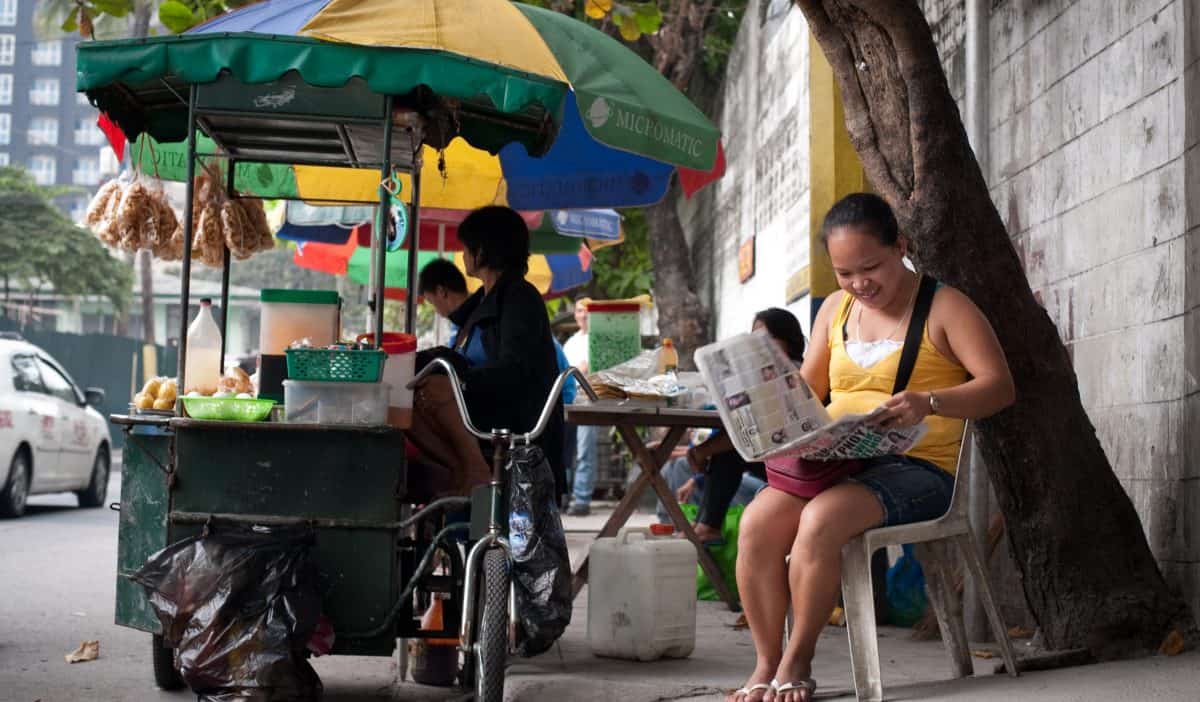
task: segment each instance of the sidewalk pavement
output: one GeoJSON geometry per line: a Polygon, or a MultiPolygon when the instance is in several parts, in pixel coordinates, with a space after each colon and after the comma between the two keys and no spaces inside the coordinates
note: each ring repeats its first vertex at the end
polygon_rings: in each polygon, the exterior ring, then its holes
{"type": "MultiPolygon", "coordinates": [[[[739,616],[719,602],[698,602],[696,649],[688,659],[643,663],[592,657],[586,642],[587,589],[576,599],[572,622],[557,648],[531,660],[517,659],[508,670],[507,700],[543,700],[657,702],[672,700],[716,700],[745,681],[755,662],[749,631],[732,627],[739,616]]],[[[1110,700],[1153,699],[1157,702],[1200,700],[1200,652],[1170,658],[1158,657],[1027,674],[1015,679],[991,674],[1001,658],[975,659],[976,678],[951,680],[950,665],[941,641],[913,642],[907,629],[880,627],[879,644],[887,700],[960,700],[1008,702],[1030,700],[1096,702],[1110,700]]],[[[854,699],[845,628],[827,627],[818,643],[813,675],[819,683],[817,699],[854,699]]],[[[596,502],[589,518],[563,518],[574,563],[585,553],[592,536],[576,530],[598,531],[612,508],[596,502]]],[[[644,525],[654,521],[653,515],[637,513],[629,524],[644,525]]],[[[1015,640],[1019,657],[1028,642],[1015,640]]],[[[972,649],[995,649],[983,643],[972,649]]]]}

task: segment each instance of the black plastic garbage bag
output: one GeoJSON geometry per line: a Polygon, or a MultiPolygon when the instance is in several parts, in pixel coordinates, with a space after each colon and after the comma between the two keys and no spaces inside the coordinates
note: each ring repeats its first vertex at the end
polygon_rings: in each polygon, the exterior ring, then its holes
{"type": "Polygon", "coordinates": [[[510,456],[508,528],[508,541],[513,553],[512,579],[517,609],[517,653],[523,656],[535,656],[550,648],[571,622],[571,560],[567,550],[567,536],[563,529],[554,488],[554,475],[544,453],[536,446],[523,446],[514,450],[510,456]]]}
{"type": "Polygon", "coordinates": [[[319,575],[309,553],[315,537],[308,528],[248,526],[210,522],[202,535],[181,540],[153,555],[131,579],[143,586],[162,625],[165,642],[176,649],[182,678],[204,701],[251,700],[255,702],[302,702],[319,700],[323,689],[319,678],[302,654],[320,618],[319,575]]]}

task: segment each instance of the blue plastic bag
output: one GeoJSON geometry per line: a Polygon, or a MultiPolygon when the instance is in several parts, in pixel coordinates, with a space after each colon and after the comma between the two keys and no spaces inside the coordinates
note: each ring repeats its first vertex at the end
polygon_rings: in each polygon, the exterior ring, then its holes
{"type": "Polygon", "coordinates": [[[886,594],[888,605],[890,623],[897,626],[910,627],[917,623],[923,617],[927,604],[924,575],[920,564],[915,556],[911,545],[907,544],[903,546],[903,554],[897,562],[888,569],[886,579],[886,594]]]}

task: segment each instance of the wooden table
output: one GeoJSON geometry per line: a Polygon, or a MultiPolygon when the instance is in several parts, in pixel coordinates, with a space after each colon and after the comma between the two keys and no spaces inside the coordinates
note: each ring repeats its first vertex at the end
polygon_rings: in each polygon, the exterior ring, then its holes
{"type": "MultiPolygon", "coordinates": [[[[660,473],[686,430],[690,428],[718,428],[723,426],[716,410],[673,409],[623,403],[618,400],[602,400],[591,404],[567,405],[567,421],[577,425],[615,427],[642,470],[599,533],[596,538],[613,537],[635,511],[639,496],[648,485],[654,490],[665,507],[676,529],[682,532],[697,548],[699,563],[731,610],[738,611],[740,605],[712,556],[700,541],[660,473]],[[669,429],[660,445],[652,451],[635,431],[639,427],[661,427],[669,429]]],[[[573,595],[578,595],[588,578],[588,560],[586,556],[575,571],[573,581],[573,595]]]]}

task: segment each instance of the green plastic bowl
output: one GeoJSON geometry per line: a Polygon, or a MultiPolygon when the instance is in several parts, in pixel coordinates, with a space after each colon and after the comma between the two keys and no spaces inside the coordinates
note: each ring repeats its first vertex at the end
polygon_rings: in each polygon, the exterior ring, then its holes
{"type": "Polygon", "coordinates": [[[182,400],[188,415],[194,419],[224,421],[249,422],[263,421],[269,414],[276,401],[268,399],[251,399],[200,397],[183,397],[182,400]]]}

